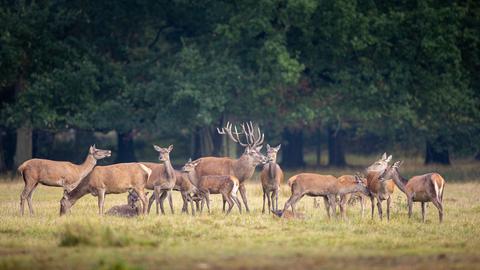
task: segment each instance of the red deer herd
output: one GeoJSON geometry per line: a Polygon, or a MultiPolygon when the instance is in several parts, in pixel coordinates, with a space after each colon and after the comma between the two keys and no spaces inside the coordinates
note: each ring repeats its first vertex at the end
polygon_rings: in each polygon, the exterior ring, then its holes
{"type": "Polygon", "coordinates": [[[159,163],[144,162],[136,163],[123,163],[106,166],[96,166],[97,160],[111,156],[111,151],[99,149],[92,145],[84,162],[78,165],[67,162],[38,159],[31,159],[19,166],[18,171],[23,178],[25,186],[20,196],[20,214],[24,215],[24,204],[27,199],[30,215],[34,214],[32,199],[33,192],[39,183],[48,186],[63,187],[64,194],[60,202],[60,216],[68,213],[77,200],[89,193],[98,197],[98,209],[100,215],[104,215],[104,203],[106,194],[118,194],[128,192],[127,204],[112,207],[105,214],[128,217],[144,215],[150,212],[151,205],[155,202],[157,215],[160,211],[165,214],[163,201],[167,198],[173,215],[172,191],[179,191],[183,201],[182,211],[187,213],[190,203],[192,216],[197,211],[202,212],[205,203],[210,214],[210,194],[221,194],[223,201],[223,210],[227,215],[236,206],[241,214],[242,206],[236,194],[239,190],[246,212],[250,211],[247,199],[245,184],[253,175],[258,165],[264,165],[260,175],[263,193],[263,204],[262,213],[265,213],[265,204],[268,203],[268,211],[285,218],[304,218],[303,214],[296,212],[295,205],[303,196],[323,197],[327,215],[336,217],[336,207],[338,203],[342,218],[346,218],[346,205],[350,198],[357,197],[361,198],[363,216],[363,199],[369,197],[371,202],[371,217],[374,218],[375,200],[377,205],[379,218],[383,218],[382,202],[386,200],[386,216],[389,221],[392,196],[395,185],[406,195],[408,207],[408,217],[412,215],[413,202],[421,202],[422,219],[425,223],[425,204],[430,202],[438,209],[440,222],[443,222],[443,195],[446,181],[437,173],[430,173],[413,177],[408,180],[402,177],[399,171],[402,162],[398,161],[389,166],[392,157],[385,154],[366,169],[366,178],[356,175],[344,175],[339,177],[309,173],[301,173],[288,178],[288,184],[292,193],[281,211],[278,206],[278,198],[281,185],[284,180],[284,173],[276,161],[280,146],[272,147],[267,144],[267,156],[260,153],[264,140],[264,134],[249,121],[241,125],[240,130],[228,122],[225,127],[217,129],[219,134],[226,135],[245,149],[243,153],[238,159],[227,157],[203,157],[193,161],[189,160],[179,171],[173,168],[170,157],[173,147],[164,148],[154,145],[154,149],[159,153],[159,163]],[[146,190],[153,190],[152,196],[148,200],[146,190]],[[224,208],[228,202],[228,209],[224,208]]]}

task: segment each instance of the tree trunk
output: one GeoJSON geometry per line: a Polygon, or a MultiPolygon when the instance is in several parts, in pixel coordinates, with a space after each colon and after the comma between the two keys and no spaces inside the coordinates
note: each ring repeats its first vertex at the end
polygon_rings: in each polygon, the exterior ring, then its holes
{"type": "Polygon", "coordinates": [[[194,133],[193,132],[192,149],[192,160],[194,160],[199,158],[202,156],[201,149],[201,128],[197,127],[196,126],[194,133]]]}
{"type": "Polygon", "coordinates": [[[286,142],[282,146],[282,167],[289,168],[300,168],[305,166],[303,154],[303,130],[291,130],[285,127],[283,134],[283,141],[286,142]]]}
{"type": "Polygon", "coordinates": [[[32,156],[36,158],[39,158],[52,159],[53,149],[54,138],[54,134],[53,133],[49,131],[39,130],[34,130],[32,134],[32,156]]]}
{"type": "Polygon", "coordinates": [[[317,128],[316,131],[315,139],[316,151],[316,167],[319,168],[321,164],[321,132],[319,128],[317,128]]]}
{"type": "Polygon", "coordinates": [[[430,164],[435,163],[447,165],[450,165],[449,153],[447,144],[444,139],[445,138],[439,137],[433,141],[427,141],[426,144],[426,149],[425,164],[430,164]]]}
{"type": "Polygon", "coordinates": [[[216,127],[212,127],[210,130],[212,142],[212,147],[213,145],[212,151],[212,155],[215,156],[222,156],[221,150],[222,152],[222,146],[223,136],[217,133],[216,127]]]}
{"type": "Polygon", "coordinates": [[[118,132],[117,135],[117,141],[118,151],[116,161],[116,163],[131,162],[135,162],[137,161],[135,156],[133,135],[133,131],[127,131],[129,132],[122,133],[118,132]]]}
{"type": "Polygon", "coordinates": [[[334,129],[330,126],[327,131],[328,133],[328,146],[329,166],[342,167],[346,165],[344,145],[344,138],[345,132],[342,130],[334,129]]]}
{"type": "Polygon", "coordinates": [[[480,161],[480,151],[476,154],[475,159],[475,160],[480,161]]]}
{"type": "Polygon", "coordinates": [[[32,158],[32,129],[29,124],[24,124],[24,125],[16,130],[17,136],[16,144],[16,148],[14,160],[14,166],[15,170],[19,166],[25,161],[32,158]]]}

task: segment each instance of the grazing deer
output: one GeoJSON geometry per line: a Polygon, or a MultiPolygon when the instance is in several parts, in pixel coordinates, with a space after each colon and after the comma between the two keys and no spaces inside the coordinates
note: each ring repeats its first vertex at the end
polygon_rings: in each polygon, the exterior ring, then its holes
{"type": "Polygon", "coordinates": [[[261,173],[261,179],[263,191],[263,204],[262,213],[265,213],[265,197],[268,201],[268,209],[272,209],[273,211],[278,210],[278,196],[281,182],[285,181],[283,172],[280,167],[276,162],[277,153],[280,150],[281,144],[276,147],[271,147],[267,143],[267,157],[270,161],[266,164],[265,164],[261,173]]]}
{"type": "Polygon", "coordinates": [[[413,202],[421,202],[422,214],[422,221],[425,222],[425,204],[428,202],[432,202],[438,210],[440,224],[443,220],[443,196],[445,185],[445,181],[441,175],[437,173],[430,173],[422,175],[414,176],[408,180],[402,177],[399,172],[399,168],[403,162],[401,161],[397,161],[380,176],[380,182],[384,181],[388,179],[392,179],[400,190],[406,194],[408,206],[408,215],[411,219],[413,208],[413,202]]]}
{"type": "Polygon", "coordinates": [[[374,201],[376,197],[379,216],[380,220],[383,218],[382,201],[385,200],[387,201],[387,220],[391,219],[390,218],[391,195],[394,191],[394,187],[395,185],[392,180],[380,181],[379,176],[385,171],[388,165],[392,158],[391,154],[388,159],[385,152],[380,159],[376,161],[370,166],[366,169],[367,173],[367,186],[370,193],[369,197],[371,202],[371,216],[373,220],[374,214],[374,201]]]}
{"type": "Polygon", "coordinates": [[[159,205],[161,210],[162,214],[166,214],[165,213],[163,205],[164,200],[168,197],[169,202],[172,215],[174,212],[171,194],[176,182],[176,176],[175,171],[171,163],[169,155],[173,149],[173,145],[171,145],[167,148],[163,148],[156,145],[154,145],[154,149],[159,153],[159,161],[163,162],[163,164],[145,162],[141,163],[151,169],[152,173],[147,183],[146,188],[154,191],[153,195],[155,199],[156,203],[156,211],[159,215],[158,207],[159,205]]]}
{"type": "Polygon", "coordinates": [[[366,194],[368,194],[368,191],[365,185],[361,179],[357,178],[353,181],[349,179],[342,179],[340,180],[331,175],[322,175],[310,173],[303,173],[292,176],[288,181],[292,194],[285,204],[283,211],[284,213],[290,206],[294,215],[295,215],[295,204],[305,195],[314,197],[319,196],[323,197],[328,216],[330,219],[330,208],[333,212],[333,214],[336,218],[336,197],[337,195],[341,196],[345,194],[359,192],[366,194]]]}
{"type": "Polygon", "coordinates": [[[94,168],[98,160],[111,156],[111,151],[107,150],[97,149],[94,145],[89,148],[89,152],[84,162],[79,165],[63,161],[55,161],[43,159],[31,159],[26,161],[17,168],[18,172],[22,175],[25,185],[25,186],[20,196],[20,211],[21,215],[24,215],[24,202],[26,198],[31,216],[34,214],[32,202],[32,196],[35,189],[39,183],[47,186],[62,187],[66,190],[69,191],[73,190],[94,168]]]}
{"type": "Polygon", "coordinates": [[[238,199],[236,194],[240,185],[239,181],[235,176],[231,175],[210,175],[198,177],[196,170],[200,160],[193,161],[189,160],[182,169],[182,171],[187,173],[189,178],[193,185],[197,187],[198,191],[198,195],[203,198],[202,202],[201,213],[203,210],[204,201],[206,201],[207,207],[210,215],[210,203],[209,194],[222,194],[222,197],[228,202],[229,206],[227,213],[228,215],[236,202],[241,214],[240,203],[238,199]]]}
{"type": "MultiPolygon", "coordinates": [[[[236,177],[240,182],[239,190],[247,212],[249,212],[249,209],[246,194],[246,189],[244,184],[247,179],[251,178],[254,173],[256,166],[268,162],[267,158],[260,153],[264,139],[264,134],[261,133],[258,127],[258,133],[255,133],[252,122],[241,125],[243,130],[240,134],[235,126],[235,132],[232,132],[232,124],[228,123],[225,127],[217,130],[219,134],[224,134],[229,135],[230,139],[246,148],[240,158],[236,159],[225,157],[206,157],[200,158],[196,170],[198,177],[200,178],[207,175],[231,175],[236,177]],[[246,143],[241,142],[239,135],[244,134],[246,138],[246,143]]],[[[225,210],[225,199],[224,197],[223,205],[225,210]]]]}
{"type": "MultiPolygon", "coordinates": [[[[354,200],[352,199],[358,198],[360,202],[361,208],[361,215],[362,219],[364,216],[365,204],[365,200],[368,195],[369,194],[365,194],[362,192],[359,192],[355,193],[351,193],[340,196],[339,206],[340,210],[340,212],[343,218],[346,218],[346,212],[347,204],[354,200]]],[[[365,185],[366,187],[367,183],[367,179],[357,174],[358,175],[344,175],[337,178],[341,181],[346,181],[342,179],[347,179],[347,181],[354,181],[356,177],[357,178],[361,180],[365,185]]]]}
{"type": "Polygon", "coordinates": [[[99,214],[103,216],[104,210],[104,202],[106,194],[118,194],[126,192],[133,189],[137,193],[142,204],[142,213],[145,214],[147,208],[146,199],[144,191],[149,177],[152,172],[148,167],[140,163],[121,163],[107,166],[96,166],[90,174],[82,180],[76,188],[69,192],[64,191],[64,195],[60,202],[60,215],[63,215],[69,212],[70,208],[75,204],[77,200],[87,194],[91,194],[98,197],[99,214]]]}
{"type": "MultiPolygon", "coordinates": [[[[177,170],[175,170],[176,181],[173,190],[181,192],[182,201],[183,199],[182,213],[188,213],[188,203],[191,202],[192,215],[194,215],[195,211],[193,203],[195,202],[197,205],[197,210],[199,209],[198,202],[202,200],[195,197],[191,194],[195,194],[199,191],[197,189],[190,181],[187,174],[177,170]]],[[[148,210],[148,214],[152,205],[155,199],[154,195],[152,195],[149,200],[148,210]]],[[[157,206],[157,213],[158,211],[158,204],[157,206]]]]}
{"type": "MultiPolygon", "coordinates": [[[[106,215],[124,217],[133,217],[138,216],[142,213],[142,209],[140,205],[138,204],[139,200],[139,196],[138,195],[135,191],[129,190],[128,193],[129,193],[127,199],[127,204],[114,206],[111,208],[105,213],[106,215]]],[[[148,192],[144,195],[147,196],[149,192],[148,192]]]]}

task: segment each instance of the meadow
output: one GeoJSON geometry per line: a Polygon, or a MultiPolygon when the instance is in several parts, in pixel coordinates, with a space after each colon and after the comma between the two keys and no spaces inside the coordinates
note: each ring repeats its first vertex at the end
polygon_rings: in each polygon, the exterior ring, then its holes
{"type": "MultiPolygon", "coordinates": [[[[406,176],[435,170],[444,175],[447,182],[444,199],[445,219],[443,224],[438,224],[438,212],[431,203],[427,209],[427,223],[421,223],[419,204],[415,204],[413,218],[408,220],[405,196],[397,188],[394,195],[391,221],[370,218],[370,205],[368,201],[365,218],[361,218],[359,205],[349,207],[347,220],[328,220],[324,208],[314,208],[313,199],[306,197],[298,203],[297,209],[306,215],[306,220],[285,220],[261,213],[262,193],[257,173],[247,185],[247,191],[251,213],[239,214],[236,207],[228,217],[221,213],[221,197],[212,195],[212,215],[205,213],[194,217],[180,213],[181,201],[179,194],[174,192],[175,215],[168,212],[163,216],[157,216],[154,211],[147,216],[129,219],[97,215],[97,198],[88,195],[79,200],[69,215],[59,218],[59,201],[62,195],[62,189],[39,186],[34,195],[35,216],[19,216],[19,195],[24,184],[18,179],[12,181],[7,178],[0,180],[0,269],[239,269],[293,269],[316,268],[341,269],[424,269],[428,268],[447,269],[469,269],[480,268],[480,206],[478,198],[480,191],[480,170],[475,162],[461,162],[449,167],[426,167],[417,162],[408,162],[404,170],[406,176]]],[[[106,196],[106,208],[126,202],[126,194],[106,196]]],[[[358,166],[351,169],[319,169],[318,173],[340,175],[355,172],[358,166]]],[[[282,206],[291,193],[284,183],[278,205],[282,206]]],[[[288,171],[286,178],[296,173],[288,171]]]]}

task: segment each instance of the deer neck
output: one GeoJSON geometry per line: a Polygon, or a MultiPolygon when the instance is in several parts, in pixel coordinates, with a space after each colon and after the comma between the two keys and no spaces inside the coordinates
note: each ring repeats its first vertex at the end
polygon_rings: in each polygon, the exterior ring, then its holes
{"type": "Polygon", "coordinates": [[[172,165],[170,160],[165,160],[167,161],[164,161],[165,170],[166,178],[169,179],[175,178],[175,171],[172,165]]]}
{"type": "Polygon", "coordinates": [[[87,157],[84,162],[80,165],[79,166],[80,168],[79,173],[79,177],[78,181],[80,181],[86,177],[94,168],[97,162],[97,161],[93,156],[92,154],[88,154],[87,157]]]}
{"type": "Polygon", "coordinates": [[[338,195],[342,195],[350,193],[362,191],[357,185],[353,184],[349,184],[347,185],[340,185],[338,189],[338,195]]]}
{"type": "Polygon", "coordinates": [[[410,192],[407,190],[406,186],[408,182],[408,180],[402,177],[398,171],[396,170],[395,170],[392,176],[392,178],[395,183],[400,190],[407,195],[409,195],[410,192]]]}
{"type": "Polygon", "coordinates": [[[68,201],[70,202],[70,206],[73,206],[78,199],[79,199],[90,192],[89,185],[89,178],[87,177],[88,178],[84,178],[76,188],[71,191],[67,193],[68,197],[68,201]]]}
{"type": "Polygon", "coordinates": [[[243,154],[239,159],[235,160],[234,160],[232,165],[234,174],[239,180],[241,182],[251,177],[253,174],[255,170],[256,165],[251,158],[247,155],[243,154]]]}
{"type": "Polygon", "coordinates": [[[275,179],[276,177],[276,162],[274,161],[272,161],[268,163],[269,169],[268,167],[269,171],[269,175],[271,179],[275,179]]]}
{"type": "Polygon", "coordinates": [[[186,174],[188,179],[189,179],[190,182],[193,186],[198,187],[198,178],[197,174],[195,170],[188,172],[184,172],[184,174],[186,174]]]}

